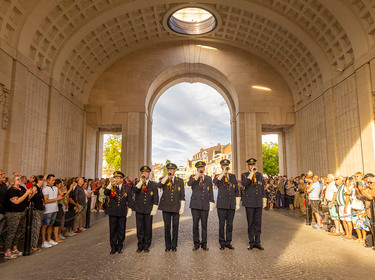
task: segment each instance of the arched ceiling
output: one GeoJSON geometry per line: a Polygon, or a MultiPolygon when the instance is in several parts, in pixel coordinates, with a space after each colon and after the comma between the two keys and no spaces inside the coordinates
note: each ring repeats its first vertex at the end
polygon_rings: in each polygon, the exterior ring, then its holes
{"type": "Polygon", "coordinates": [[[314,0],[204,0],[200,2],[173,0],[79,0],[0,0],[0,37],[19,52],[28,57],[60,84],[63,89],[79,98],[90,91],[90,87],[100,71],[106,68],[117,59],[135,49],[162,41],[171,40],[184,40],[181,36],[176,35],[164,27],[163,20],[166,13],[180,5],[203,5],[218,15],[221,23],[216,32],[199,38],[199,40],[224,42],[241,48],[260,56],[273,65],[283,76],[290,86],[296,102],[315,88],[332,79],[337,73],[336,69],[343,69],[375,46],[375,0],[350,0],[344,1],[314,0]]]}

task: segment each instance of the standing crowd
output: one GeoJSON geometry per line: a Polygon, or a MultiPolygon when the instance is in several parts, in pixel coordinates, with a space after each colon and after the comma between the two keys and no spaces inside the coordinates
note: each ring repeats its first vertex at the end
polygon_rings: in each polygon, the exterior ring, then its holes
{"type": "Polygon", "coordinates": [[[313,228],[321,231],[324,227],[323,221],[326,221],[326,229],[331,236],[340,236],[346,240],[353,240],[367,247],[372,246],[372,242],[366,239],[368,233],[372,233],[371,221],[372,217],[372,202],[375,197],[375,177],[371,172],[365,175],[361,172],[357,172],[351,176],[336,176],[329,174],[325,177],[317,176],[310,171],[298,177],[289,179],[285,176],[275,178],[265,179],[265,186],[269,211],[275,208],[288,208],[292,210],[298,208],[301,210],[301,216],[305,216],[308,221],[312,219],[315,221],[313,228]],[[354,234],[356,238],[352,238],[354,234]]]}
{"type": "MultiPolygon", "coordinates": [[[[152,241],[152,227],[153,217],[158,210],[163,211],[165,251],[177,251],[180,214],[184,214],[185,202],[185,183],[175,175],[177,165],[170,163],[166,166],[168,173],[157,182],[150,180],[151,168],[143,165],[140,170],[140,179],[132,181],[118,170],[113,175],[113,179],[86,179],[81,177],[65,179],[56,178],[53,174],[32,176],[28,179],[15,171],[10,180],[0,169],[0,244],[6,259],[15,259],[23,253],[17,248],[24,230],[27,210],[32,211],[31,251],[35,252],[55,246],[65,241],[66,237],[72,237],[84,231],[83,222],[86,212],[105,212],[109,217],[111,254],[122,253],[127,219],[135,212],[137,235],[137,252],[149,252],[152,241]]],[[[219,220],[219,238],[220,250],[235,248],[231,244],[235,211],[240,208],[241,201],[246,210],[246,215],[248,224],[249,250],[255,249],[264,250],[260,242],[262,210],[266,205],[269,210],[279,208],[300,209],[301,213],[308,220],[315,219],[314,229],[321,230],[325,220],[330,236],[341,236],[347,240],[353,240],[353,233],[356,237],[356,242],[366,245],[366,237],[371,230],[372,202],[375,197],[375,178],[373,174],[363,175],[360,171],[349,177],[335,176],[329,173],[326,178],[315,175],[310,171],[298,177],[289,179],[285,176],[273,178],[263,178],[262,174],[256,171],[256,160],[252,158],[247,161],[249,171],[241,175],[241,179],[237,181],[236,176],[229,172],[230,161],[226,159],[221,161],[222,172],[213,179],[205,174],[205,162],[196,162],[197,174],[191,176],[187,184],[193,190],[189,206],[193,217],[193,250],[203,249],[207,251],[207,223],[209,214],[216,206],[219,220]],[[214,186],[218,189],[216,204],[213,194],[214,186]]]]}
{"type": "MultiPolygon", "coordinates": [[[[64,179],[55,178],[54,174],[31,176],[29,179],[18,172],[14,172],[9,180],[4,171],[0,170],[0,249],[3,251],[5,259],[15,259],[23,254],[18,248],[22,236],[24,232],[27,210],[31,211],[32,220],[31,231],[31,251],[36,252],[55,246],[65,241],[66,237],[72,237],[86,230],[83,226],[83,222],[90,199],[93,194],[92,186],[95,185],[93,180],[88,180],[81,177],[76,178],[64,179]],[[62,227],[65,230],[63,235],[62,227]]],[[[103,203],[99,203],[99,208],[103,207],[103,203]]]]}

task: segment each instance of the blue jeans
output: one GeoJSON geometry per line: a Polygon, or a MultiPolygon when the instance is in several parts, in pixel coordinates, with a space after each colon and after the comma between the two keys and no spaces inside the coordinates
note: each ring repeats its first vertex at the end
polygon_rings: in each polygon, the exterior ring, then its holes
{"type": "Polygon", "coordinates": [[[284,205],[284,197],[285,195],[280,193],[278,190],[277,195],[277,206],[280,207],[284,207],[285,203],[284,205]]]}

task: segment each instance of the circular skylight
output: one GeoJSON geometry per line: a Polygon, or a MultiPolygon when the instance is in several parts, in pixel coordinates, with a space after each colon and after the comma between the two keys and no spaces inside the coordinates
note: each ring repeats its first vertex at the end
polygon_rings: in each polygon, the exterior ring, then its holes
{"type": "Polygon", "coordinates": [[[205,34],[211,31],[216,27],[217,23],[216,19],[213,14],[206,10],[201,8],[188,7],[188,8],[179,9],[170,16],[168,20],[168,26],[174,31],[181,34],[188,35],[198,35],[205,34]]]}

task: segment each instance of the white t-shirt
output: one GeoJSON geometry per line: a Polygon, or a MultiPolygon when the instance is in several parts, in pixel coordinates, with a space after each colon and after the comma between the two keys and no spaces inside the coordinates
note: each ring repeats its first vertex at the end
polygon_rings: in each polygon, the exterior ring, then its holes
{"type": "Polygon", "coordinates": [[[313,183],[310,188],[312,189],[312,190],[309,195],[309,199],[312,200],[320,200],[321,190],[321,185],[319,181],[317,181],[313,183]]]}
{"type": "Polygon", "coordinates": [[[331,181],[333,182],[329,183],[327,188],[325,196],[327,200],[328,201],[332,201],[333,199],[334,193],[337,193],[337,187],[335,183],[335,181],[331,181]]]}
{"type": "MultiPolygon", "coordinates": [[[[58,197],[58,188],[55,186],[52,187],[47,185],[42,190],[44,196],[48,196],[49,199],[54,199],[58,197]]],[[[44,214],[56,212],[58,211],[58,202],[56,201],[54,202],[45,204],[45,209],[44,214]]]]}

